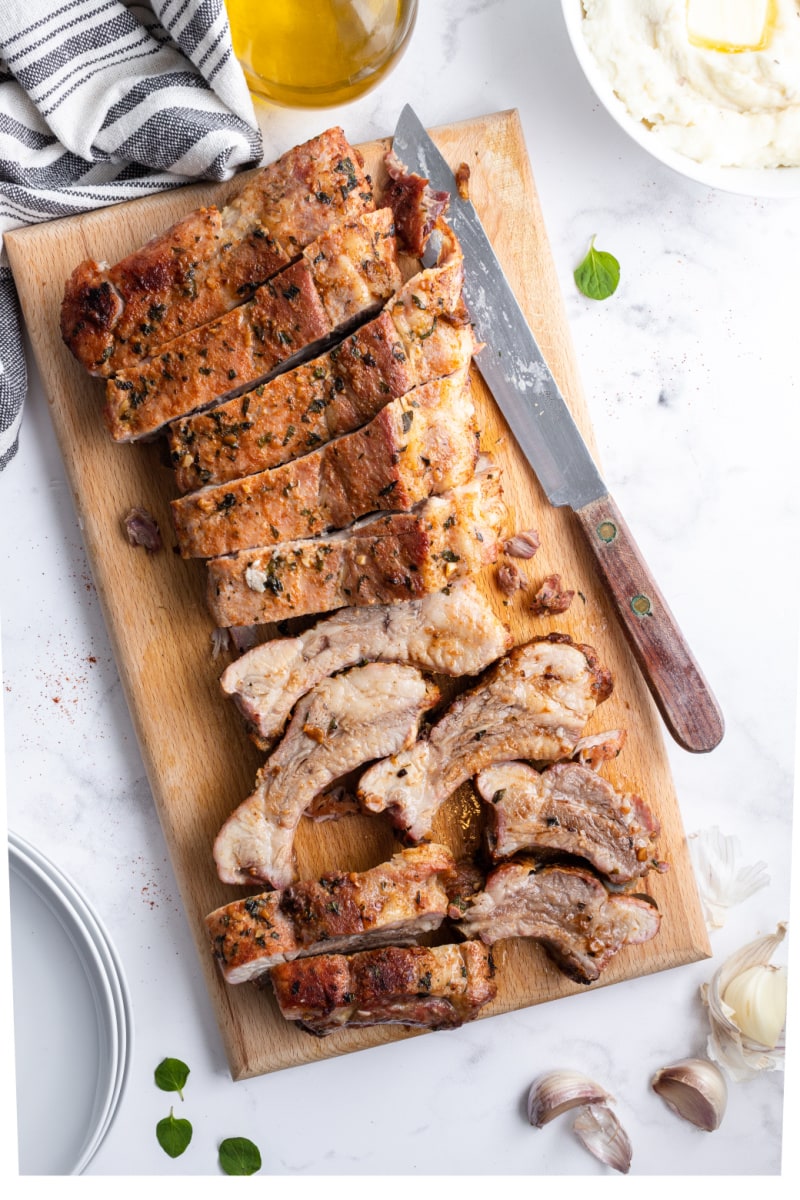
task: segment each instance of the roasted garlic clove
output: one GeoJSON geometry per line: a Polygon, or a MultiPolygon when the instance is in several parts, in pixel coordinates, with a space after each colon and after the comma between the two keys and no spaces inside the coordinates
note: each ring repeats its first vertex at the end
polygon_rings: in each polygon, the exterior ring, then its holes
{"type": "Polygon", "coordinates": [[[658,1071],[651,1082],[652,1089],[665,1101],[669,1108],[679,1116],[705,1131],[715,1131],[719,1126],[725,1113],[727,1102],[727,1085],[723,1074],[715,1064],[705,1059],[687,1058],[658,1071]]]}
{"type": "Polygon", "coordinates": [[[632,1149],[630,1141],[614,1112],[604,1104],[590,1104],[581,1108],[573,1124],[574,1131],[585,1148],[600,1161],[621,1173],[627,1174],[630,1168],[632,1157],[632,1149]]]}
{"type": "Polygon", "coordinates": [[[556,1070],[540,1076],[532,1085],[529,1092],[527,1108],[529,1121],[533,1125],[540,1128],[569,1109],[592,1104],[602,1104],[613,1099],[602,1087],[581,1073],[568,1070],[556,1070]]]}

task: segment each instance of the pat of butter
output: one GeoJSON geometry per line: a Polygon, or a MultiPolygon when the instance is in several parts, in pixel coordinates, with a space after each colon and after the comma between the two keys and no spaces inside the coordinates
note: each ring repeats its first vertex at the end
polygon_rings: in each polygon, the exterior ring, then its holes
{"type": "Polygon", "coordinates": [[[736,53],[764,49],[769,43],[776,17],[775,0],[687,0],[687,30],[690,43],[698,47],[729,53],[736,53]]]}

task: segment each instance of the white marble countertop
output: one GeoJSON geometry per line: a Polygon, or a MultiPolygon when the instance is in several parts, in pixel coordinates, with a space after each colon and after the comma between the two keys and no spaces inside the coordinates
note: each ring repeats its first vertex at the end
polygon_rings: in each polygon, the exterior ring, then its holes
{"type": "Polygon", "coordinates": [[[406,58],[376,92],[339,111],[301,112],[261,107],[269,158],[338,120],[354,142],[388,134],[408,97],[429,126],[513,107],[519,108],[607,479],[724,709],[728,734],[715,753],[698,758],[668,747],[687,832],[718,826],[744,845],[743,861],[766,861],[771,884],[732,910],[724,927],[712,933],[714,959],[614,987],[362,1053],[235,1084],[231,1080],[121,690],[44,398],[34,370],[18,456],[0,477],[0,590],[8,823],[78,880],[113,935],[134,1000],[135,1045],[127,1089],[113,1127],[87,1171],[91,1175],[216,1175],[216,1144],[223,1136],[244,1135],[260,1144],[266,1174],[333,1176],[404,1175],[611,1175],[575,1142],[568,1119],[534,1131],[523,1115],[530,1080],[548,1068],[579,1067],[609,1087],[634,1146],[632,1176],[777,1175],[780,1171],[783,1077],[777,1072],[732,1087],[722,1129],[707,1135],[678,1120],[648,1088],[654,1069],[704,1048],[706,1025],[697,990],[729,952],[788,919],[798,611],[797,410],[797,264],[800,260],[800,202],[758,200],[707,189],[663,168],[620,132],[592,95],[571,53],[558,4],[510,0],[425,0],[406,58]],[[195,1141],[182,1159],[168,1160],[155,1141],[154,1128],[172,1100],[153,1087],[152,1070],[165,1055],[183,1058],[193,1072],[181,1112],[195,1124],[195,1141]],[[622,262],[621,288],[605,305],[585,300],[571,277],[593,233],[622,262]]]}

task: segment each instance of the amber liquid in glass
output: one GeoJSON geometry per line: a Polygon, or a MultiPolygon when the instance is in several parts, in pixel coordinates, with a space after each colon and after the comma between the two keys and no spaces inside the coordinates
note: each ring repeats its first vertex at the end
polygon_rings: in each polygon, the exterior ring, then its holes
{"type": "Polygon", "coordinates": [[[412,31],[416,14],[416,0],[235,0],[226,0],[235,52],[242,65],[250,89],[278,103],[290,106],[320,107],[338,104],[358,97],[377,83],[391,68],[403,52],[412,31]]]}

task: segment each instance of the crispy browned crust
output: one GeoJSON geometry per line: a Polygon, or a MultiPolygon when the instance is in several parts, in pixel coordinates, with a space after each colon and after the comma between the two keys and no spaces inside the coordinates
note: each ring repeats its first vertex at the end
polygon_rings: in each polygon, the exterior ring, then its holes
{"type": "Polygon", "coordinates": [[[387,401],[413,387],[399,337],[386,311],[327,353],[204,413],[173,423],[168,432],[171,460],[176,470],[176,482],[182,493],[206,485],[236,479],[283,463],[315,449],[330,438],[360,426],[372,418],[387,401]]]}
{"type": "Polygon", "coordinates": [[[282,268],[332,225],[374,209],[372,189],[359,155],[348,144],[341,129],[334,128],[292,150],[258,173],[222,212],[213,206],[195,211],[112,267],[102,268],[91,259],[78,266],[67,283],[61,311],[61,334],[77,359],[93,374],[108,376],[151,355],[165,342],[212,320],[246,300],[258,286],[282,268]]]}
{"type": "Polygon", "coordinates": [[[386,208],[336,227],[305,249],[303,259],[280,272],[255,292],[252,299],[215,321],[202,326],[164,345],[156,358],[141,367],[120,372],[107,383],[104,416],[111,436],[118,441],[128,441],[154,432],[169,421],[212,403],[215,399],[259,381],[295,353],[328,336],[360,314],[384,302],[400,285],[392,218],[386,208]]]}
{"type": "Polygon", "coordinates": [[[409,279],[379,316],[318,358],[206,413],[174,423],[169,430],[170,450],[179,489],[184,492],[208,484],[228,481],[282,464],[366,423],[389,401],[428,381],[451,374],[467,363],[476,345],[461,297],[463,278],[463,257],[459,243],[448,228],[438,264],[409,279]]]}
{"type": "Polygon", "coordinates": [[[464,942],[459,945],[376,949],[348,956],[324,955],[283,964],[271,969],[270,977],[282,1015],[316,1036],[324,1036],[346,1027],[361,1027],[388,1023],[433,1029],[455,1028],[476,1017],[481,1009],[495,997],[497,991],[491,954],[479,942],[464,942]]]}
{"type": "Polygon", "coordinates": [[[497,471],[466,485],[468,500],[460,488],[425,503],[410,513],[387,514],[368,520],[345,534],[280,543],[272,547],[261,547],[208,561],[208,605],[217,626],[251,625],[309,613],[323,613],[342,606],[394,602],[428,594],[474,572],[497,556],[499,528],[505,513],[497,471]],[[264,589],[253,587],[254,572],[264,589]]]}
{"type": "Polygon", "coordinates": [[[474,407],[469,396],[466,369],[457,376],[427,384],[386,405],[363,429],[349,434],[300,459],[266,471],[204,489],[171,502],[171,513],[180,551],[184,557],[214,557],[257,546],[310,536],[332,529],[342,529],[360,517],[384,509],[408,511],[423,498],[466,482],[473,474],[478,455],[474,407]]]}
{"type": "Polygon", "coordinates": [[[448,848],[432,843],[416,849],[399,852],[388,862],[361,873],[330,872],[317,881],[301,881],[281,891],[273,891],[225,905],[205,917],[211,949],[226,980],[232,984],[255,978],[278,962],[327,951],[332,942],[343,950],[348,941],[354,949],[359,941],[377,945],[384,941],[398,942],[437,927],[446,914],[448,905],[448,885],[455,870],[455,862],[448,848]]]}

